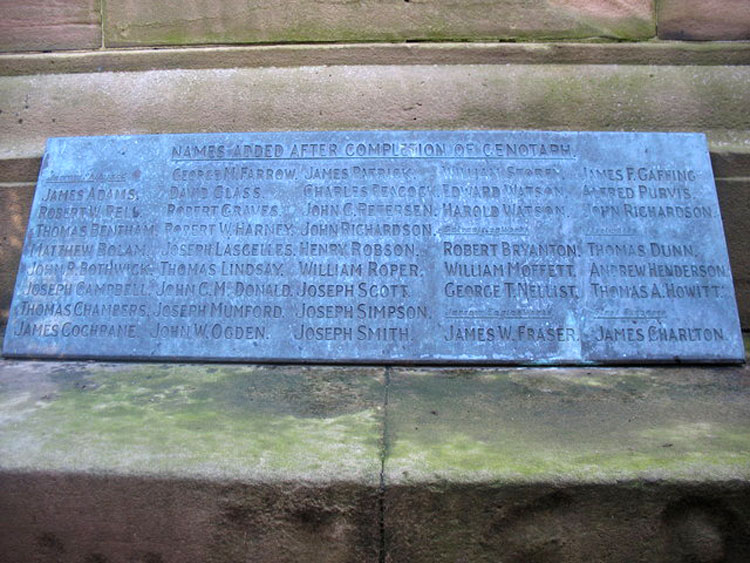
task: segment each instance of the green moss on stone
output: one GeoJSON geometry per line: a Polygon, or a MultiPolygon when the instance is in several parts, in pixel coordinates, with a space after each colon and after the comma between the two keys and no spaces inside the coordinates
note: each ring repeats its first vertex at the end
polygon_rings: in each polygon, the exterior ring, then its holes
{"type": "Polygon", "coordinates": [[[53,375],[58,387],[53,396],[20,413],[19,423],[3,428],[0,446],[5,467],[17,464],[39,468],[103,469],[127,472],[231,474],[238,477],[265,474],[271,477],[302,476],[312,479],[331,473],[355,479],[375,477],[379,469],[380,430],[381,424],[377,402],[382,382],[370,375],[350,378],[350,393],[341,394],[341,378],[282,370],[223,367],[177,366],[164,369],[160,366],[141,365],[125,369],[81,371],[53,375]]]}
{"type": "Polygon", "coordinates": [[[750,409],[746,408],[748,391],[730,377],[722,377],[722,371],[713,372],[681,370],[638,368],[598,369],[500,370],[461,370],[456,377],[446,376],[446,371],[405,370],[392,378],[387,422],[389,450],[388,475],[394,482],[444,479],[466,481],[570,479],[588,481],[649,478],[691,479],[699,474],[717,478],[750,478],[750,409]]]}

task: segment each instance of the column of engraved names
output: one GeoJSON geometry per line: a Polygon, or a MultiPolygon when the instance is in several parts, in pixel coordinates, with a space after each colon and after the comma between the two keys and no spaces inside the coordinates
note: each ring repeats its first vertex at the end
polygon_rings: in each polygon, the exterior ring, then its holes
{"type": "Polygon", "coordinates": [[[379,158],[379,144],[371,144],[355,159],[305,162],[299,196],[303,204],[299,225],[298,275],[301,281],[293,335],[296,342],[313,341],[323,343],[357,342],[364,349],[379,353],[408,349],[409,342],[416,342],[414,327],[433,317],[421,286],[426,273],[422,256],[434,233],[433,220],[437,212],[432,202],[434,187],[430,181],[435,175],[415,158],[379,158]]]}
{"type": "Polygon", "coordinates": [[[481,353],[503,349],[503,342],[522,342],[522,348],[531,344],[553,352],[570,342],[578,342],[580,337],[576,326],[566,324],[566,311],[571,310],[581,294],[576,265],[582,253],[579,241],[560,240],[561,227],[571,213],[569,171],[576,158],[570,144],[557,143],[537,144],[498,142],[480,148],[487,160],[458,160],[442,167],[441,189],[443,225],[440,258],[444,284],[441,290],[445,301],[443,338],[481,353]]]}
{"type": "Polygon", "coordinates": [[[135,339],[141,335],[141,320],[147,316],[149,310],[140,300],[150,295],[148,280],[153,271],[147,257],[149,248],[142,238],[155,235],[156,225],[142,214],[143,209],[138,185],[141,172],[136,171],[130,174],[105,170],[86,170],[58,173],[53,170],[39,184],[38,200],[27,236],[28,246],[18,277],[24,282],[15,304],[15,324],[11,329],[14,336],[72,340],[77,343],[90,339],[106,341],[135,339]]]}
{"type": "Polygon", "coordinates": [[[235,145],[177,145],[172,147],[170,181],[164,212],[164,233],[168,240],[165,251],[156,266],[159,279],[153,336],[162,338],[207,340],[230,346],[248,342],[256,346],[262,341],[272,338],[280,320],[285,317],[292,291],[288,278],[288,262],[294,251],[290,238],[295,228],[289,214],[276,196],[280,183],[297,178],[295,166],[271,160],[284,148],[277,144],[239,143],[235,145]]]}
{"type": "Polygon", "coordinates": [[[586,234],[585,251],[588,267],[587,275],[588,295],[597,312],[589,333],[594,343],[601,346],[615,345],[621,342],[645,346],[651,343],[685,343],[701,341],[721,341],[727,338],[722,327],[704,324],[700,318],[701,305],[730,297],[731,275],[726,266],[704,246],[706,227],[720,215],[715,203],[704,196],[700,183],[708,181],[690,167],[677,168],[667,165],[626,162],[619,166],[600,167],[588,166],[583,168],[584,181],[582,191],[587,215],[597,224],[586,234]],[[672,310],[690,311],[689,304],[695,305],[697,314],[675,317],[672,310]]]}

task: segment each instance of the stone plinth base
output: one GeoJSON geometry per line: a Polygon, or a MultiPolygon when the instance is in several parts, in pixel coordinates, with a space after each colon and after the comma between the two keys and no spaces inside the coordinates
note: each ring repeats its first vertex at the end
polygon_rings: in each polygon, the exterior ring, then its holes
{"type": "Polygon", "coordinates": [[[741,561],[750,549],[750,369],[743,367],[477,369],[134,364],[5,361],[0,364],[0,545],[5,561],[473,561],[741,561]]]}

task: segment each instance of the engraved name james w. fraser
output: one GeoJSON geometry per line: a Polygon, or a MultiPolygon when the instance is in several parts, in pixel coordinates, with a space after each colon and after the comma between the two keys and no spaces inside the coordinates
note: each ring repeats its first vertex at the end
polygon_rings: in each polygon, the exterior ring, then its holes
{"type": "Polygon", "coordinates": [[[270,361],[559,364],[669,362],[738,362],[744,359],[734,291],[705,137],[698,134],[531,132],[494,131],[416,132],[359,131],[173,135],[49,139],[39,177],[5,339],[4,354],[15,357],[152,358],[270,361]]]}

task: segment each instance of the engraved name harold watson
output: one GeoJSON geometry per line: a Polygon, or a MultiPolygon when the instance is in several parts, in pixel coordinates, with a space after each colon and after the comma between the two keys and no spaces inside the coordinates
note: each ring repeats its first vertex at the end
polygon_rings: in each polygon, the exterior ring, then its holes
{"type": "Polygon", "coordinates": [[[11,357],[425,363],[601,364],[659,362],[741,362],[744,354],[731,274],[705,136],[698,134],[529,132],[362,132],[358,131],[134,136],[50,139],[42,162],[3,349],[11,357]]]}

